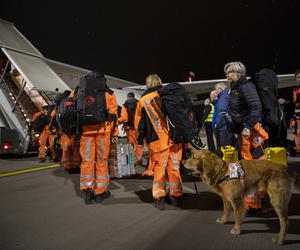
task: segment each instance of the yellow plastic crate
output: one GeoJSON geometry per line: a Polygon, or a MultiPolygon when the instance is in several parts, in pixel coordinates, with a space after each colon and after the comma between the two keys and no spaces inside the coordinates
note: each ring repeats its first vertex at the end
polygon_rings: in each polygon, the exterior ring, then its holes
{"type": "Polygon", "coordinates": [[[226,161],[227,162],[237,162],[238,160],[238,152],[234,147],[230,146],[224,146],[226,147],[221,147],[221,150],[223,154],[222,160],[226,161]],[[235,155],[232,155],[233,154],[235,155]]]}
{"type": "Polygon", "coordinates": [[[287,162],[286,149],[283,147],[270,147],[265,149],[265,154],[268,160],[270,160],[275,163],[281,164],[282,165],[287,166],[287,162]]]}

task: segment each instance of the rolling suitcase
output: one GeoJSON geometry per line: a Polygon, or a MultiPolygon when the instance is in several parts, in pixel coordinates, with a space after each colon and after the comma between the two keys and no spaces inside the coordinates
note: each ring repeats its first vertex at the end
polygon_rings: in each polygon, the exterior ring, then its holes
{"type": "Polygon", "coordinates": [[[121,140],[120,141],[120,142],[116,144],[112,144],[111,147],[110,155],[108,164],[109,166],[110,177],[122,178],[123,177],[133,175],[135,174],[133,145],[125,143],[121,140]]]}
{"type": "Polygon", "coordinates": [[[115,143],[111,143],[109,156],[108,161],[108,166],[110,178],[114,178],[116,177],[117,165],[117,156],[116,145],[115,143]]]}
{"type": "Polygon", "coordinates": [[[286,149],[283,147],[270,147],[265,149],[265,154],[268,160],[270,160],[275,163],[281,164],[282,165],[287,166],[287,162],[286,149]]]}
{"type": "Polygon", "coordinates": [[[237,162],[239,160],[238,157],[238,152],[234,147],[230,146],[224,146],[226,147],[221,147],[221,150],[223,155],[222,160],[224,160],[226,162],[237,162]]]}

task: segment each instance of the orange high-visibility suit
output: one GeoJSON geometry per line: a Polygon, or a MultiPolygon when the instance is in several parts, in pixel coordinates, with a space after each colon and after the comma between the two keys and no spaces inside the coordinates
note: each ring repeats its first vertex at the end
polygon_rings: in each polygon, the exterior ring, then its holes
{"type": "Polygon", "coordinates": [[[75,142],[76,134],[69,136],[63,133],[61,133],[61,137],[62,155],[62,163],[64,167],[64,169],[68,170],[70,169],[79,168],[80,166],[81,161],[79,151],[79,144],[75,142]]]}
{"type": "Polygon", "coordinates": [[[170,188],[170,196],[179,197],[182,195],[182,182],[179,170],[180,162],[182,159],[182,149],[181,145],[175,144],[170,140],[169,133],[166,122],[159,108],[159,96],[156,90],[157,88],[147,90],[148,94],[145,94],[140,100],[137,105],[135,120],[135,127],[138,135],[137,140],[139,145],[143,145],[144,137],[148,145],[149,156],[149,160],[153,168],[154,174],[152,193],[154,198],[158,199],[167,195],[166,188],[166,182],[168,177],[170,188]]]}
{"type": "MultiPolygon", "coordinates": [[[[259,123],[257,123],[252,130],[250,136],[248,137],[243,137],[242,135],[241,144],[241,150],[240,154],[242,159],[250,160],[254,159],[253,158],[262,160],[266,159],[263,148],[262,147],[263,142],[268,139],[268,133],[261,127],[259,123]]],[[[245,197],[244,199],[246,208],[261,209],[262,207],[261,200],[265,195],[265,191],[260,191],[262,192],[256,192],[246,196],[245,197]]]]}
{"type": "MultiPolygon", "coordinates": [[[[126,130],[126,134],[127,142],[130,144],[134,144],[136,142],[135,131],[134,127],[130,128],[125,127],[127,128],[124,129],[126,130]]],[[[123,104],[121,111],[121,115],[118,119],[118,124],[122,124],[128,122],[129,118],[128,114],[128,110],[126,106],[124,105],[123,104]]]]}
{"type": "Polygon", "coordinates": [[[53,147],[52,145],[53,150],[55,153],[55,158],[52,158],[56,160],[56,161],[60,161],[62,156],[57,154],[59,153],[54,150],[55,143],[55,139],[60,139],[60,134],[61,134],[60,130],[56,128],[55,124],[56,120],[56,115],[57,111],[56,106],[52,111],[50,115],[49,129],[51,133],[50,137],[52,138],[53,136],[53,147]]]}
{"type": "MultiPolygon", "coordinates": [[[[47,145],[47,141],[48,141],[51,153],[51,156],[54,161],[56,158],[56,154],[54,148],[54,143],[55,135],[52,135],[51,133],[48,125],[46,125],[44,129],[40,134],[39,139],[39,153],[38,158],[41,159],[45,159],[46,157],[47,145]]],[[[42,112],[38,112],[36,113],[35,113],[32,119],[32,121],[33,121],[43,114],[42,112]]]]}
{"type": "MultiPolygon", "coordinates": [[[[79,143],[75,142],[76,135],[75,134],[70,136],[60,131],[58,131],[59,135],[60,135],[60,139],[62,150],[62,157],[61,161],[63,166],[65,170],[71,170],[69,169],[79,168],[80,166],[81,161],[79,151],[79,143]]],[[[56,107],[52,112],[51,116],[53,115],[55,118],[56,114],[56,107]]],[[[69,96],[70,97],[74,97],[74,91],[72,91],[69,96]]]]}
{"type": "MultiPolygon", "coordinates": [[[[136,132],[134,127],[128,127],[124,126],[126,130],[126,135],[127,141],[128,143],[133,145],[134,150],[135,162],[139,161],[141,159],[143,152],[143,147],[138,147],[136,139],[136,132]]],[[[127,106],[123,105],[121,111],[121,115],[118,119],[118,123],[121,124],[128,122],[129,118],[127,106]]]]}
{"type": "MultiPolygon", "coordinates": [[[[108,158],[110,149],[110,142],[111,136],[118,136],[118,132],[117,127],[114,121],[107,121],[97,125],[86,125],[82,126],[82,135],[80,141],[80,153],[82,160],[81,166],[80,181],[80,190],[90,189],[94,191],[95,195],[99,195],[107,191],[109,182],[108,162],[108,158]]],[[[105,92],[106,105],[109,113],[115,115],[117,119],[118,110],[117,105],[116,98],[114,93],[105,92]]]]}

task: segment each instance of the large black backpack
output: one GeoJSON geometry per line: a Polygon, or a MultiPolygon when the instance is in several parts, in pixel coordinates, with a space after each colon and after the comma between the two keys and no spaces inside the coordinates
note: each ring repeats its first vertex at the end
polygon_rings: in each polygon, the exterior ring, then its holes
{"type": "Polygon", "coordinates": [[[177,83],[171,83],[161,88],[158,90],[161,100],[161,108],[166,118],[171,134],[171,140],[176,143],[189,143],[195,137],[196,133],[196,125],[195,118],[194,114],[192,110],[192,102],[187,92],[183,86],[177,83]]]}
{"type": "Polygon", "coordinates": [[[31,122],[31,126],[34,131],[38,133],[41,133],[44,129],[47,124],[48,126],[48,117],[46,115],[42,114],[38,116],[35,120],[31,122]]]}
{"type": "Polygon", "coordinates": [[[270,141],[276,141],[280,133],[280,129],[283,118],[283,113],[278,102],[278,95],[277,91],[278,85],[278,79],[276,74],[273,70],[265,68],[261,70],[254,75],[250,80],[255,84],[262,106],[262,110],[263,116],[262,121],[263,125],[268,129],[270,141]]]}
{"type": "Polygon", "coordinates": [[[77,109],[79,115],[79,119],[80,125],[92,125],[99,124],[105,121],[116,119],[116,116],[114,119],[108,112],[106,104],[105,92],[113,93],[113,91],[108,88],[106,84],[106,80],[103,75],[95,72],[92,72],[80,78],[76,95],[77,109]]]}
{"type": "Polygon", "coordinates": [[[131,100],[127,100],[124,104],[124,105],[127,109],[128,113],[128,120],[125,125],[126,125],[127,128],[133,128],[134,126],[134,120],[136,108],[138,101],[139,100],[133,99],[131,100]]]}
{"type": "Polygon", "coordinates": [[[63,99],[62,99],[58,106],[57,105],[56,119],[62,132],[67,135],[70,136],[76,133],[77,123],[77,113],[76,100],[72,97],[68,97],[63,99]]]}

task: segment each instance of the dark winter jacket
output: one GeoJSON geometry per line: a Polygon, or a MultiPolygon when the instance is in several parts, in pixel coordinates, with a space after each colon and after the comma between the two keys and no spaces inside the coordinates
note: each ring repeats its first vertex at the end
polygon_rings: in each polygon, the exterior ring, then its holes
{"type": "Polygon", "coordinates": [[[260,99],[257,92],[256,87],[253,82],[249,81],[246,77],[241,77],[238,81],[232,84],[231,88],[229,104],[229,108],[228,112],[235,125],[240,128],[245,128],[252,129],[257,122],[261,122],[262,116],[262,108],[261,104],[260,99]]]}

